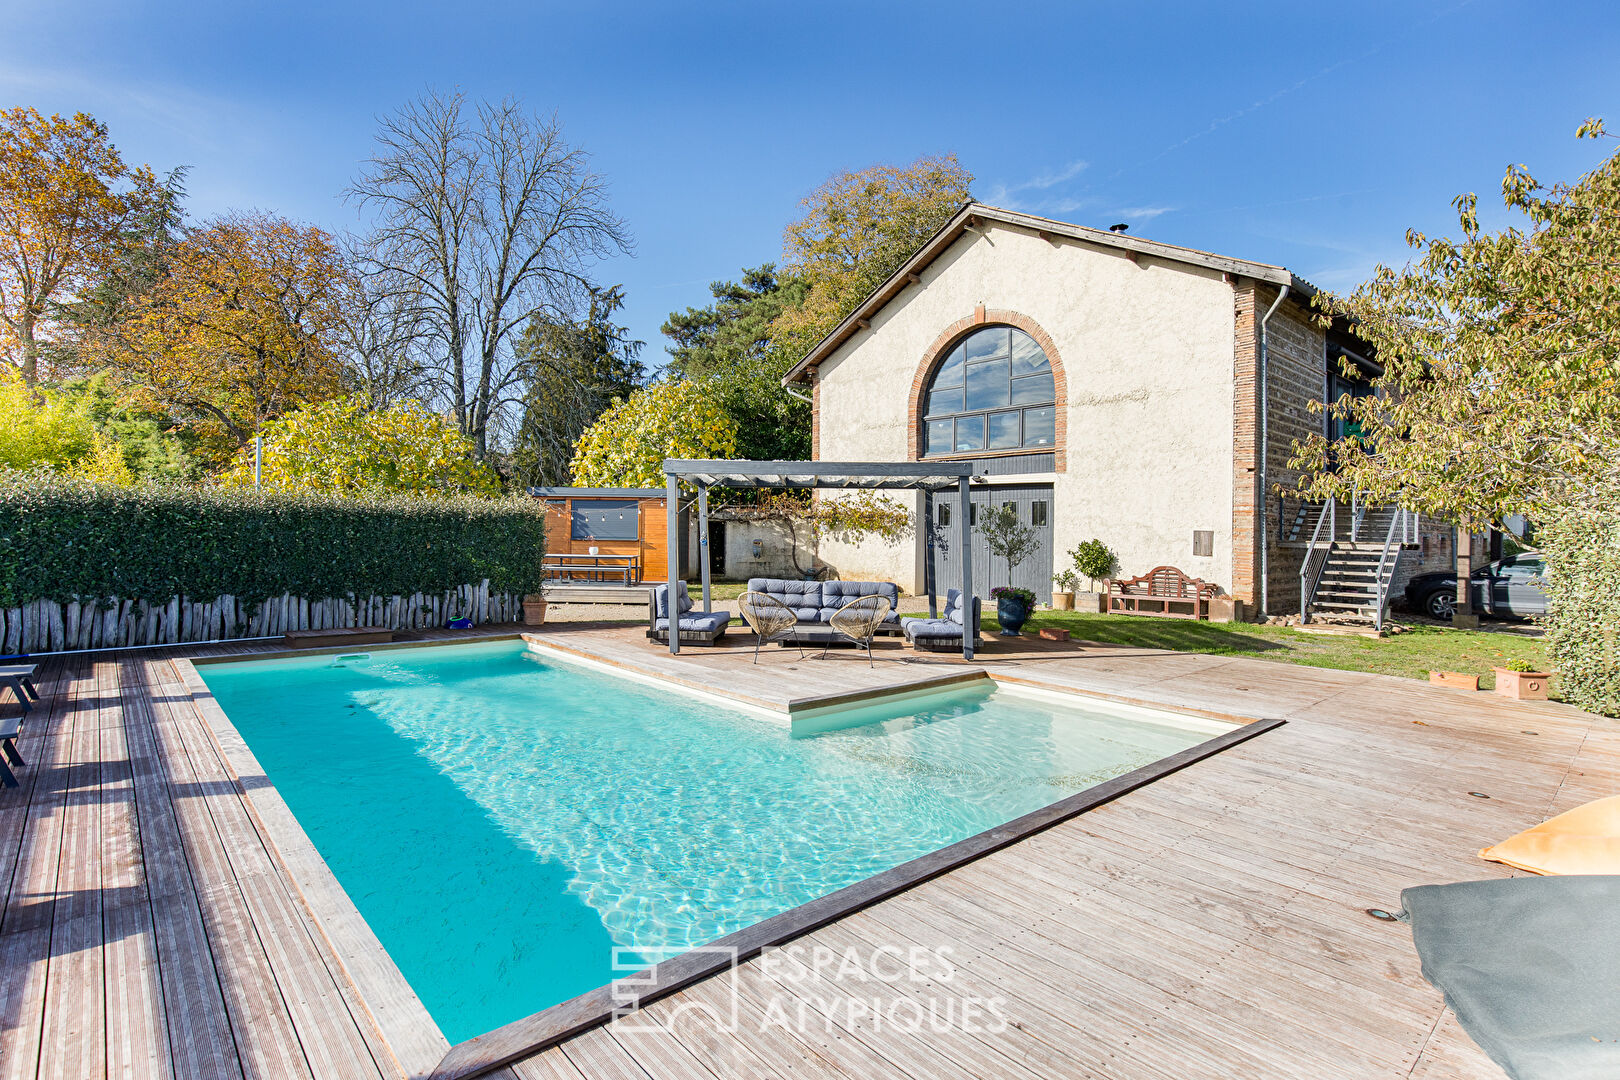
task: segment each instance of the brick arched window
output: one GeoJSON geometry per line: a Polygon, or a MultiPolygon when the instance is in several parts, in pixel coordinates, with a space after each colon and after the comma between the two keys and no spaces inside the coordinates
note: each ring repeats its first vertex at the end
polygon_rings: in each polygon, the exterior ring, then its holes
{"type": "Polygon", "coordinates": [[[911,406],[913,456],[918,459],[1026,453],[1056,452],[1060,462],[1063,455],[1065,381],[1062,366],[1049,337],[1029,319],[1010,312],[984,313],[981,308],[971,320],[963,320],[945,331],[929,352],[914,381],[911,406]]]}

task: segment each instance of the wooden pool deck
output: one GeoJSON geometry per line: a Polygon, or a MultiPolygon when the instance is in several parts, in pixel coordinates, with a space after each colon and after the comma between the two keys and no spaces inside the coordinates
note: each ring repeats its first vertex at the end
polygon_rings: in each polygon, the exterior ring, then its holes
{"type": "MultiPolygon", "coordinates": [[[[803,940],[837,954],[950,947],[953,978],[878,986],[884,1000],[964,1007],[994,999],[1008,1026],[921,1032],[846,1006],[875,998],[869,979],[750,963],[653,1004],[636,1027],[616,1020],[490,1074],[513,1080],[946,1077],[1306,1077],[1499,1078],[1421,978],[1406,927],[1367,917],[1364,908],[1396,909],[1404,886],[1507,875],[1474,851],[1552,814],[1620,789],[1620,727],[1562,706],[1521,704],[1385,677],[1250,660],[1097,646],[1076,649],[1030,644],[986,649],[981,667],[997,675],[1217,713],[1286,719],[1288,723],[1042,833],[824,927],[803,940]],[[732,1007],[741,1024],[724,1029],[693,1005],[732,1007]]],[[[296,852],[281,851],[263,777],[237,773],[183,660],[270,648],[236,645],[72,656],[46,661],[40,685],[46,699],[24,729],[22,787],[0,791],[0,1077],[388,1078],[426,1075],[448,1047],[414,1002],[362,994],[351,975],[392,965],[314,911],[331,904],[296,852]]],[[[545,629],[543,640],[650,673],[667,672],[774,703],[960,672],[961,662],[879,645],[876,668],[848,653],[800,661],[790,652],[689,649],[677,660],[649,646],[634,627],[545,629]]]]}

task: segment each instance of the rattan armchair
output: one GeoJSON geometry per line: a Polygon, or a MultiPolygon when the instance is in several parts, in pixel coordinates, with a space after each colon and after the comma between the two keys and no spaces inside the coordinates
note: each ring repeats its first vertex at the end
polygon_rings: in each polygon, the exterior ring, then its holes
{"type": "Polygon", "coordinates": [[[786,638],[790,634],[796,636],[797,617],[793,611],[780,601],[764,593],[750,591],[742,594],[739,603],[742,617],[756,635],[754,658],[756,665],[760,646],[767,641],[786,638]]]}
{"type": "Polygon", "coordinates": [[[869,667],[873,666],[872,641],[877,630],[881,627],[891,611],[891,604],[886,596],[864,596],[856,598],[840,608],[829,617],[829,625],[840,634],[865,647],[868,653],[869,667]]]}

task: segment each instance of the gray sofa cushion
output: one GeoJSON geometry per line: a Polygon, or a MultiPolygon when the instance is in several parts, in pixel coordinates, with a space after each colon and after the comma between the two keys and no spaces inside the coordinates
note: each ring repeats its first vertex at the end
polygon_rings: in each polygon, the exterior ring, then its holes
{"type": "MultiPolygon", "coordinates": [[[[653,596],[657,618],[664,619],[668,618],[667,599],[668,588],[667,584],[661,584],[653,587],[653,596]]],[[[693,603],[687,591],[687,583],[680,580],[677,584],[677,612],[683,614],[693,609],[693,603]]]]}
{"type": "Polygon", "coordinates": [[[860,581],[822,581],[822,607],[820,615],[820,622],[828,622],[834,612],[856,599],[867,596],[881,596],[890,601],[890,611],[884,622],[891,624],[898,623],[898,610],[899,590],[897,584],[890,582],[860,581]]]}
{"type": "MultiPolygon", "coordinates": [[[[690,631],[711,632],[730,622],[731,612],[723,610],[717,610],[706,614],[701,612],[691,612],[683,615],[678,619],[679,630],[683,632],[690,631]]],[[[668,618],[657,618],[654,622],[654,631],[668,631],[668,618]]]]}
{"type": "Polygon", "coordinates": [[[898,623],[898,585],[888,582],[828,581],[824,582],[783,579],[749,578],[747,586],[749,591],[764,593],[788,606],[800,622],[826,624],[833,613],[856,598],[877,595],[889,598],[891,610],[885,621],[891,625],[898,623]]]}
{"type": "Polygon", "coordinates": [[[797,619],[802,622],[820,622],[823,582],[785,579],[749,578],[747,590],[762,593],[783,603],[793,611],[797,619]]]}

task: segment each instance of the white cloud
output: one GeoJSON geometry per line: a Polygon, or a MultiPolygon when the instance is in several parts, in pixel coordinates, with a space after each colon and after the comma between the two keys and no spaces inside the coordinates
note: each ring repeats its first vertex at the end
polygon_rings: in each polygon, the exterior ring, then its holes
{"type": "Polygon", "coordinates": [[[1141,207],[1123,208],[1118,211],[1119,216],[1144,220],[1149,220],[1167,213],[1173,212],[1179,208],[1170,206],[1145,206],[1141,207]]]}

